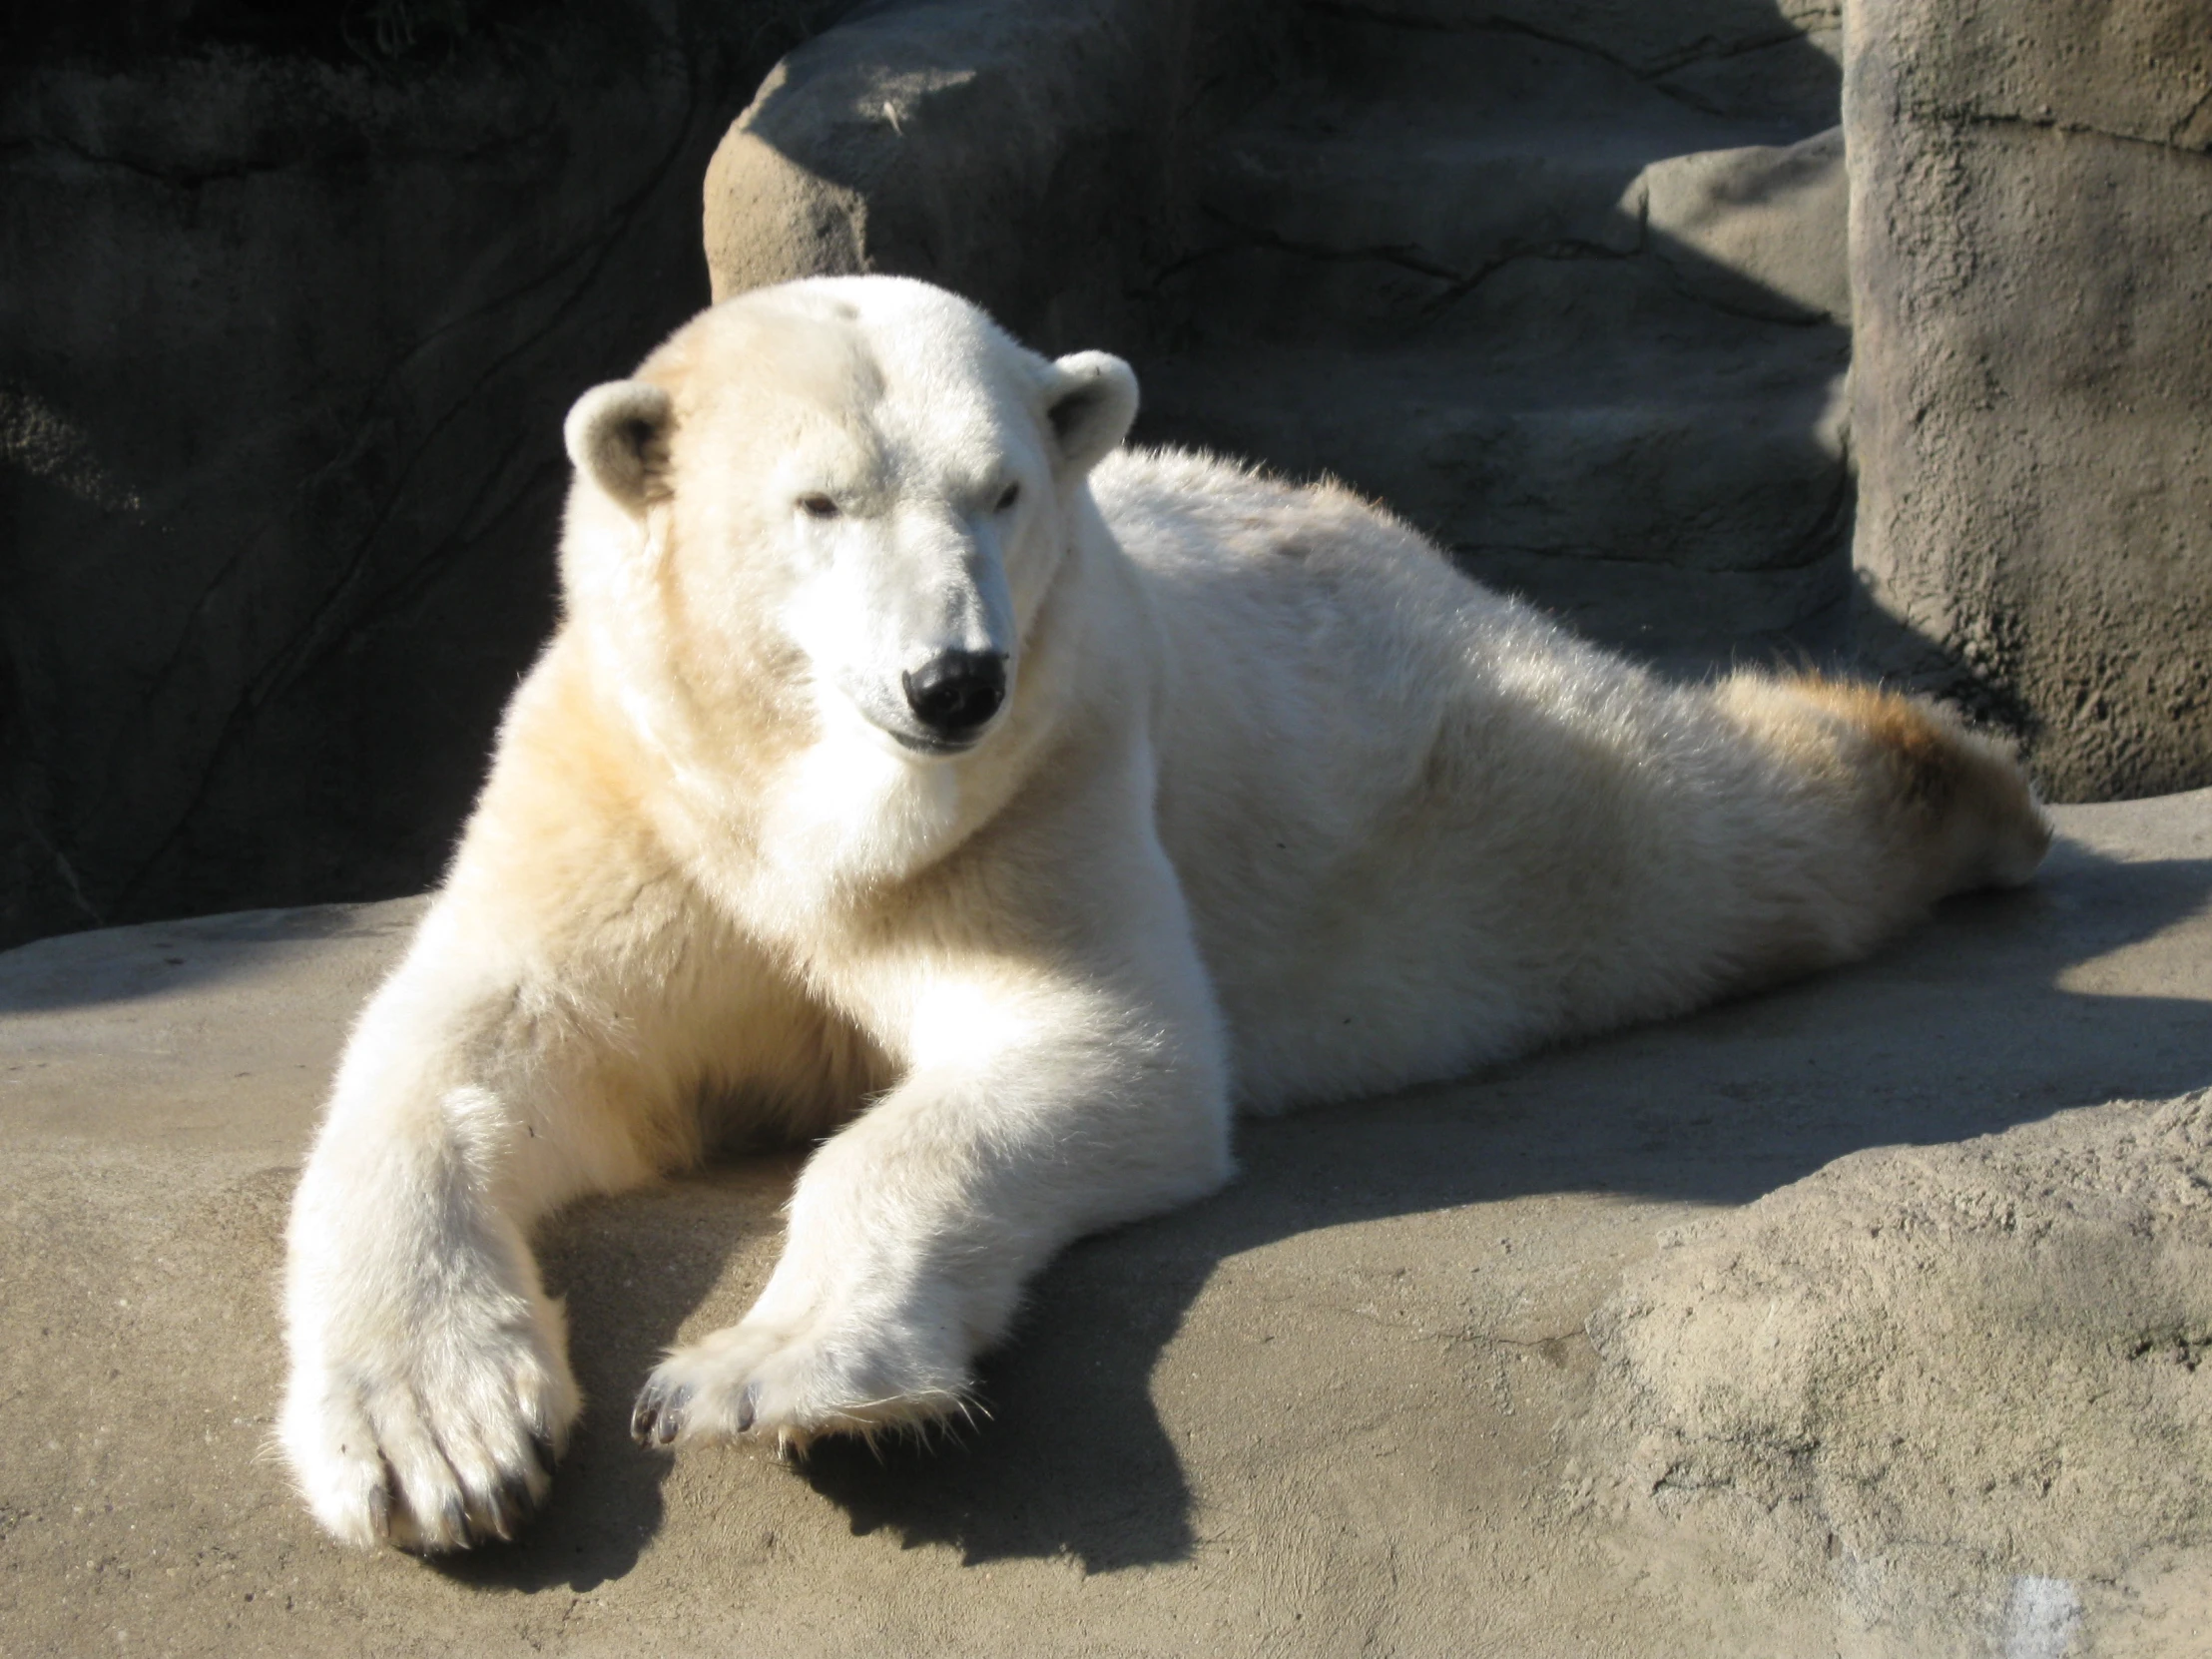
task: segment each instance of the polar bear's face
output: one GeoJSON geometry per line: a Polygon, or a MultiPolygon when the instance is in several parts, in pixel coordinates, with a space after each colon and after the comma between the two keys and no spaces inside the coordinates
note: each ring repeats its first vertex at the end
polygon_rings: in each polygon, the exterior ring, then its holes
{"type": "Polygon", "coordinates": [[[703,314],[651,358],[635,379],[595,388],[572,411],[566,435],[581,478],[634,525],[639,559],[660,560],[691,650],[747,672],[784,674],[797,658],[828,736],[842,726],[919,763],[960,755],[987,741],[1018,692],[1024,641],[1069,544],[1071,510],[1090,468],[1123,439],[1136,408],[1135,378],[1120,359],[1090,352],[1049,363],[1012,343],[975,307],[919,282],[865,277],[819,279],[752,294],[703,314]]]}

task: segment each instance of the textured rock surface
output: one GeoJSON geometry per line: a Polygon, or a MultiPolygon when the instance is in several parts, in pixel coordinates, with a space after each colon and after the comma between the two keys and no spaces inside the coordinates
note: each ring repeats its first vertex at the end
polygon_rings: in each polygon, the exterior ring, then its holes
{"type": "Polygon", "coordinates": [[[1043,350],[1127,343],[1135,334],[1130,291],[1176,252],[1188,154],[1215,104],[1267,71],[1274,9],[1251,0],[1073,0],[1044,7],[1021,0],[891,0],[870,6],[781,62],[716,153],[705,183],[705,238],[716,297],[800,276],[871,271],[918,276],[964,292],[1043,350]]]}
{"type": "Polygon", "coordinates": [[[1254,7],[1223,0],[1100,0],[1046,9],[999,0],[909,0],[866,10],[788,58],[720,150],[707,187],[707,240],[719,293],[816,270],[878,270],[925,276],[966,292],[1051,349],[1107,344],[1133,356],[1146,390],[1138,438],[1206,444],[1304,475],[1333,472],[1380,496],[1453,549],[1478,574],[1527,594],[1603,639],[1693,667],[1772,647],[1823,649],[1841,640],[1851,486],[1840,379],[1848,356],[1843,173],[1836,121],[1835,10],[1727,0],[1557,8],[1465,3],[1254,7]]]}
{"type": "Polygon", "coordinates": [[[1589,1324],[1612,1384],[1632,1401],[1607,1428],[1612,1443],[1635,1443],[1620,1484],[1660,1531],[1705,1542],[1717,1575],[1774,1599],[1835,1583],[1864,1630],[1909,1653],[1965,1649],[2037,1581],[2051,1616],[2105,1626],[2163,1549],[2212,1539],[2212,1092],[2169,1102],[2102,1105],[1957,1145],[1858,1153],[1729,1217],[1671,1233],[1589,1324]]]}
{"type": "Polygon", "coordinates": [[[1657,251],[1698,296],[1714,304],[1783,322],[1849,322],[1850,312],[1847,246],[1848,182],[1841,129],[1836,127],[1797,144],[1695,153],[1656,162],[1644,172],[1644,219],[1657,251]]]}
{"type": "Polygon", "coordinates": [[[1854,159],[1853,274],[1859,327],[1855,417],[1863,469],[1856,559],[1870,597],[1868,644],[1881,661],[2007,720],[2028,735],[2033,766],[2059,799],[2094,799],[2187,787],[2212,780],[2212,35],[2201,0],[2118,0],[2090,7],[2053,0],[1984,0],[1934,9],[1911,0],[1861,0],[1853,16],[1845,124],[1854,159]]]}
{"type": "Polygon", "coordinates": [[[765,4],[704,15],[683,0],[553,10],[524,29],[389,69],[228,49],[123,61],[13,61],[0,78],[0,940],[183,910],[408,891],[433,878],[479,778],[498,709],[550,626],[554,529],[565,478],[558,424],[579,389],[627,367],[707,296],[696,244],[696,185],[713,145],[788,32],[761,34],[765,4]]]}
{"type": "Polygon", "coordinates": [[[592,1404],[550,1510],[520,1544],[445,1567],[341,1552],[314,1533],[263,1451],[280,1377],[274,1291],[284,1208],[328,1064],[354,1007],[403,942],[413,903],[269,912],[66,936],[0,957],[0,1648],[10,1653],[355,1654],[927,1653],[1891,1654],[2184,1654],[2203,1651],[2212,1544],[2206,1513],[2205,1096],[2212,1068],[2212,794],[2062,812],[2064,838],[2035,888],[1957,903],[1874,962],[1770,996],[1404,1097],[1246,1127],[1243,1180],[1213,1202],[1076,1247],[1044,1279],[1014,1343],[986,1376],[990,1418],[934,1449],[826,1450],[798,1472],[745,1453],[652,1457],[628,1443],[623,1407],[660,1348],[735,1318],[765,1279],[794,1162],[767,1156],[560,1217],[543,1240],[592,1404]]]}
{"type": "Polygon", "coordinates": [[[1251,453],[1296,473],[1333,472],[1380,497],[1440,540],[1477,575],[1525,594],[1606,642],[1697,667],[1782,643],[1819,648],[1841,618],[1850,491],[1841,383],[1850,341],[1833,296],[1844,287],[1842,162],[1832,142],[1793,143],[1833,119],[1832,108],[1778,116],[1699,108],[1591,46],[1541,37],[1482,14],[1432,28],[1316,10],[1301,34],[1303,72],[1228,131],[1201,179],[1202,244],[1159,287],[1163,347],[1139,359],[1149,399],[1138,433],[1251,453]]]}
{"type": "Polygon", "coordinates": [[[1555,40],[1596,54],[1635,73],[1692,89],[1697,100],[1718,103],[1725,97],[1709,88],[1758,80],[1768,84],[1761,97],[1771,102],[1790,89],[1807,85],[1833,103],[1842,9],[1840,0],[1362,0],[1343,9],[1432,28],[1516,31],[1555,40]],[[1747,57],[1737,76],[1724,75],[1721,66],[1747,57]],[[1830,63],[1825,78],[1817,66],[1818,58],[1830,63]]]}

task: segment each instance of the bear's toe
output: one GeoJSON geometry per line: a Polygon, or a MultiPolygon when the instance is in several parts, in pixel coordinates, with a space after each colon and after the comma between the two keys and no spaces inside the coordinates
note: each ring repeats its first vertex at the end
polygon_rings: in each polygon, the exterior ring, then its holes
{"type": "Polygon", "coordinates": [[[869,1434],[885,1429],[920,1424],[967,1410],[966,1377],[955,1370],[895,1352],[895,1345],[872,1346],[750,1328],[741,1324],[671,1355],[642,1388],[632,1415],[632,1434],[641,1445],[660,1446],[757,1436],[773,1439],[782,1454],[803,1449],[813,1438],[835,1433],[869,1434]]]}
{"type": "Polygon", "coordinates": [[[631,1414],[631,1434],[640,1446],[667,1446],[677,1439],[684,1427],[684,1408],[694,1394],[694,1387],[657,1372],[640,1391],[631,1414]]]}

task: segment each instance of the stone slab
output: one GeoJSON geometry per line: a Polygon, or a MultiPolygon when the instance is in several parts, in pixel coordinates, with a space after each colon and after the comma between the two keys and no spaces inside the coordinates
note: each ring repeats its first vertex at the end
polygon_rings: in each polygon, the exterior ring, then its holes
{"type": "Polygon", "coordinates": [[[985,1375],[987,1416],[931,1447],[828,1448],[796,1470],[746,1451],[649,1456],[625,1437],[627,1399],[660,1348],[736,1318],[769,1270],[794,1157],[760,1157],[565,1214],[543,1240],[593,1404],[549,1511],[520,1544],[444,1564],[344,1552],[313,1531],[267,1450],[280,1362],[275,1295],[284,1209],[326,1073],[352,1010],[401,945],[417,902],[253,913],[53,938],[0,957],[0,1654],[1272,1653],[1548,1654],[1872,1653],[2187,1653],[2204,1628],[2206,1439],[2199,1213],[2161,1199],[2202,1185],[2202,1090],[2212,1066],[2212,793],[2060,813],[2064,838],[2033,888],[1957,901],[1872,962],[1761,998],[1397,1098],[1246,1127],[1243,1178],[1218,1200],[1078,1246],[1044,1277],[1015,1340],[985,1375]],[[2106,1309],[2066,1281],[2040,1302],[2060,1357],[2107,1365],[2122,1294],[2167,1300],[2173,1329],[2133,1364],[2158,1433],[2128,1442],[2132,1395],[2105,1405],[2054,1385],[2044,1438],[2164,1496],[2053,1485],[2034,1521],[1991,1546],[1963,1475],[2016,1481],[2044,1396],[2016,1385],[2028,1322],[1984,1320],[1939,1390],[1943,1300],[1979,1319],[1967,1288],[2026,1284],[1987,1203],[1948,1236],[1923,1228],[1918,1277],[1852,1230],[1869,1215],[1932,1217],[1945,1193],[2013,1194],[2115,1287],[2106,1309]],[[1841,1374],[1809,1332],[1874,1330],[1898,1283],[1926,1300],[1881,1385],[1799,1387],[1841,1374]],[[1885,1437],[1950,1447],[1942,1480],[1877,1476],[1885,1437]],[[1790,1412],[1824,1411],[1821,1454],[1761,1456],[1790,1412]],[[1759,1294],[1798,1309],[1796,1346],[1761,1347],[1759,1294]],[[1746,1333],[1701,1354],[1681,1330],[1709,1312],[1746,1333]],[[1740,1523],[1747,1492],[1782,1505],[1763,1531],[1740,1523]],[[1727,1455],[1736,1495],[1689,1490],[1727,1455]],[[1992,1354],[2014,1368],[1980,1390],[1992,1354]]]}

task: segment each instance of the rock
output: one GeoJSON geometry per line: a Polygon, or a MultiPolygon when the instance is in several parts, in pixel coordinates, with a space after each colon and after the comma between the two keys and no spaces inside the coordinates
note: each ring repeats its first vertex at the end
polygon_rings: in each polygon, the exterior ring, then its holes
{"type": "Polygon", "coordinates": [[[2212,41],[2200,0],[2123,0],[2089,8],[2042,0],[1984,0],[1936,10],[1904,0],[1866,0],[1853,15],[1845,123],[1853,164],[1853,287],[1859,333],[1853,381],[1862,491],[1855,557],[1868,600],[1864,645],[1875,661],[2015,727],[2047,792],[2066,801],[2178,790],[2212,779],[2212,41]]]}
{"type": "Polygon", "coordinates": [[[1680,73],[1682,69],[1785,46],[1840,28],[1841,0],[1366,0],[1359,10],[1371,16],[1442,30],[1520,32],[1552,39],[1608,59],[1645,79],[1680,73]]]}
{"type": "Polygon", "coordinates": [[[1702,152],[1656,162],[1644,172],[1645,224],[1657,250],[1694,291],[1716,303],[1780,321],[1849,323],[1848,186],[1842,130],[1836,127],[1797,144],[1702,152]]]}
{"type": "Polygon", "coordinates": [[[778,66],[716,152],[705,185],[705,239],[716,297],[807,275],[869,271],[917,276],[968,295],[1022,337],[1048,351],[1125,342],[1132,334],[1129,293],[1139,275],[1171,259],[1185,189],[1178,181],[1206,104],[1265,60],[1265,8],[1249,0],[1076,0],[1044,7],[1018,0],[891,0],[807,43],[778,66]]]}
{"type": "MultiPolygon", "coordinates": [[[[1650,63],[1682,61],[1589,29],[1629,23],[1627,13],[1589,7],[1541,24],[1497,7],[1334,9],[1300,37],[1300,74],[1228,130],[1199,178],[1208,242],[1159,283],[1162,347],[1137,357],[1148,400],[1138,434],[1250,454],[1295,474],[1331,473],[1378,497],[1441,542],[1472,574],[1522,595],[1594,638],[1687,673],[1776,652],[1802,660],[1838,645],[1847,598],[1851,481],[1842,376],[1849,358],[1845,175],[1832,110],[1779,117],[1703,107],[1658,82],[1650,63]]],[[[1712,7],[1641,10],[1694,57],[1712,7]]]]}
{"type": "Polygon", "coordinates": [[[1814,10],[1806,16],[1803,33],[1787,33],[1765,45],[1757,45],[1697,58],[1659,78],[1658,85],[1700,107],[1742,115],[1802,119],[1829,115],[1838,108],[1843,51],[1841,27],[1835,21],[1837,13],[1814,10]]]}
{"type": "Polygon", "coordinates": [[[1858,1630],[1901,1654],[1972,1650],[1994,1606],[2021,1625],[2105,1620],[2126,1605],[2128,1574],[2162,1547],[2212,1539],[2212,1090],[2171,1101],[2101,1105],[1960,1144],[1860,1152],[1729,1216],[1673,1233],[1590,1321],[1590,1335],[1627,1405],[1610,1433],[1635,1447],[1623,1482],[1663,1534],[1697,1537],[1730,1580],[1770,1596],[1833,1594],[1858,1630]]]}
{"type": "Polygon", "coordinates": [[[16,58],[0,83],[0,941],[153,914],[411,891],[435,876],[479,781],[497,714],[552,622],[552,554],[565,477],[559,422],[580,388],[623,371],[706,297],[693,217],[704,160],[787,32],[763,31],[765,5],[706,13],[686,0],[557,10],[397,65],[218,45],[151,56],[16,58]]]}
{"type": "Polygon", "coordinates": [[[707,191],[707,237],[719,294],[813,271],[876,270],[921,276],[961,290],[1049,349],[1105,344],[1132,356],[1145,391],[1137,438],[1214,447],[1299,475],[1336,474],[1398,510],[1483,578],[1511,588],[1600,639],[1688,672],[1775,652],[1801,658],[1836,646],[1849,595],[1850,452],[1839,387],[1848,355],[1844,173],[1834,123],[1833,8],[1712,0],[1663,6],[1418,3],[1270,9],[1222,0],[1099,0],[1041,11],[998,0],[906,0],[859,14],[788,58],[719,151],[707,191]]]}
{"type": "Polygon", "coordinates": [[[281,1381],[276,1286],[288,1195],[346,1022],[403,945],[416,902],[281,910],[78,933],[0,954],[0,1629],[25,1652],[612,1654],[644,1651],[939,1654],[1627,1652],[1648,1659],[1751,1653],[2180,1654],[2204,1630],[2212,1549],[2203,1514],[2205,1219],[2197,1203],[2212,1057],[2212,794],[2059,812],[2062,839],[2034,887],[1957,901],[1874,961],[1765,996],[1404,1096],[1242,1126],[1243,1178],[1215,1200],[1076,1246],[1038,1283],[1019,1332],[984,1374],[986,1416],[943,1444],[826,1447],[795,1469],[743,1452],[656,1456],[630,1444],[622,1407],[661,1350],[737,1318],[773,1264],[796,1156],[763,1154],[561,1214],[539,1238],[590,1402],[550,1507],[517,1545],[438,1565],[340,1550],[316,1533],[264,1448],[281,1381]]]}

